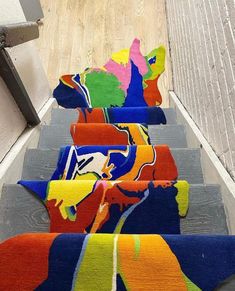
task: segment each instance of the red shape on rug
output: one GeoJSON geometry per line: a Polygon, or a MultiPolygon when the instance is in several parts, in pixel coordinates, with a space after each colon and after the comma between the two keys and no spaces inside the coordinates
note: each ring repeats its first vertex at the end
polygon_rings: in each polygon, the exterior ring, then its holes
{"type": "Polygon", "coordinates": [[[153,106],[160,105],[162,102],[162,97],[157,85],[158,81],[158,80],[160,76],[159,75],[156,79],[152,80],[145,80],[145,82],[147,85],[147,86],[144,90],[144,98],[148,106],[153,106]],[[154,99],[153,97],[154,95],[154,99]]]}
{"type": "Polygon", "coordinates": [[[39,286],[48,276],[48,268],[49,254],[50,248],[55,238],[59,234],[28,234],[24,235],[20,235],[16,237],[9,239],[1,244],[0,253],[1,262],[0,267],[0,289],[7,291],[14,291],[19,290],[18,287],[21,286],[21,291],[29,290],[33,290],[39,286]],[[29,243],[34,240],[32,239],[41,240],[41,243],[37,245],[37,248],[29,248],[29,243]]]}
{"type": "Polygon", "coordinates": [[[105,117],[104,110],[103,108],[91,108],[93,109],[89,112],[88,108],[87,110],[86,108],[86,114],[85,112],[84,114],[82,110],[78,110],[79,112],[78,123],[94,123],[92,122],[101,123],[106,123],[105,117]]]}
{"type": "Polygon", "coordinates": [[[75,145],[128,145],[128,136],[126,132],[124,131],[119,131],[114,125],[110,124],[81,124],[83,123],[79,124],[73,123],[75,124],[71,124],[70,131],[73,141],[75,145]]]}
{"type": "Polygon", "coordinates": [[[156,155],[156,162],[152,165],[146,165],[142,170],[140,175],[139,180],[147,180],[150,178],[149,177],[153,176],[152,180],[177,180],[178,176],[178,171],[173,157],[171,153],[170,148],[166,145],[160,145],[158,146],[154,146],[156,155]]]}

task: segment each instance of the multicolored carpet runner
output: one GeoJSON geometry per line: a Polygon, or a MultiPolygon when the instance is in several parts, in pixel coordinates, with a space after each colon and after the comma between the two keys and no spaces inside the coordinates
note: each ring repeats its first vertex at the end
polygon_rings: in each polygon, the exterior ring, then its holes
{"type": "Polygon", "coordinates": [[[52,180],[64,179],[67,180],[78,180],[82,179],[88,180],[92,179],[117,180],[176,180],[178,175],[176,164],[168,146],[166,145],[153,146],[149,145],[141,145],[137,146],[68,146],[61,148],[56,170],[52,176],[52,180]]]}
{"type": "Polygon", "coordinates": [[[137,123],[141,123],[145,124],[152,125],[166,124],[166,119],[165,115],[163,111],[160,107],[113,107],[109,108],[78,108],[78,123],[137,123]]]}
{"type": "Polygon", "coordinates": [[[44,202],[48,210],[50,217],[50,231],[68,233],[68,232],[89,233],[136,233],[140,234],[145,233],[154,234],[158,233],[173,234],[180,234],[180,218],[186,215],[188,208],[188,194],[189,186],[186,181],[171,182],[169,181],[113,181],[91,180],[61,180],[59,181],[40,182],[36,181],[22,181],[19,183],[32,191],[44,202]]]}
{"type": "Polygon", "coordinates": [[[185,290],[196,291],[202,290],[211,291],[231,275],[235,274],[235,236],[188,236],[180,235],[180,220],[186,216],[190,205],[189,188],[187,181],[178,181],[178,170],[168,145],[152,145],[148,133],[148,125],[166,124],[166,118],[162,109],[156,106],[160,105],[162,100],[157,84],[159,77],[164,70],[165,50],[162,46],[146,56],[141,55],[139,40],[135,39],[130,48],[113,54],[111,59],[101,68],[88,68],[83,73],[61,77],[59,86],[53,91],[58,104],[66,108],[78,108],[78,119],[70,127],[73,144],[61,148],[56,168],[50,181],[18,181],[44,203],[50,217],[50,233],[40,234],[23,234],[7,240],[0,245],[0,290],[35,290],[62,291],[73,290],[98,291],[116,290],[177,291],[185,290]]]}
{"type": "Polygon", "coordinates": [[[130,123],[106,124],[97,123],[84,124],[86,123],[79,124],[73,123],[75,124],[71,124],[70,131],[73,139],[74,145],[146,145],[150,144],[150,141],[148,133],[148,127],[146,124],[130,123]]]}
{"type": "Polygon", "coordinates": [[[165,47],[160,47],[154,50],[146,56],[143,56],[140,51],[140,41],[136,38],[129,49],[125,49],[113,54],[110,60],[102,68],[87,68],[82,74],[69,75],[65,75],[60,78],[60,83],[54,91],[54,96],[57,100],[58,104],[66,108],[90,107],[134,107],[153,106],[160,105],[162,101],[161,95],[157,86],[158,79],[165,69],[165,47]]]}
{"type": "Polygon", "coordinates": [[[235,273],[235,236],[205,236],[161,235],[87,234],[53,234],[28,234],[15,237],[1,244],[0,251],[1,262],[0,267],[0,278],[1,290],[83,290],[87,291],[118,290],[153,290],[181,291],[188,290],[197,291],[201,290],[206,291],[213,290],[219,283],[235,273]]]}

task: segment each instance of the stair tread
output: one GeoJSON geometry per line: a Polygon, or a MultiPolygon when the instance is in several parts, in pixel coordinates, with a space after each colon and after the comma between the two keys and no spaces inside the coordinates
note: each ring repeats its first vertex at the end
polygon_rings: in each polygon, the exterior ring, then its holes
{"type": "MultiPolygon", "coordinates": [[[[183,148],[187,147],[187,143],[186,138],[184,127],[181,125],[150,125],[149,128],[149,133],[151,144],[167,144],[173,148],[183,148]]],[[[73,143],[70,133],[69,125],[46,125],[42,127],[39,142],[39,148],[48,148],[55,149],[60,147],[64,145],[71,144],[73,143]]]]}
{"type": "MultiPolygon", "coordinates": [[[[29,149],[26,151],[22,175],[22,179],[31,180],[49,180],[55,169],[57,162],[59,153],[59,149],[29,149]]],[[[194,184],[203,183],[203,176],[200,161],[200,153],[199,149],[189,149],[172,149],[171,151],[177,165],[179,174],[179,179],[187,180],[190,183],[194,184]]]]}
{"type": "MultiPolygon", "coordinates": [[[[51,123],[53,125],[58,124],[56,125],[63,124],[69,124],[73,122],[76,122],[78,118],[78,111],[75,109],[65,109],[55,108],[52,110],[52,114],[51,123]]],[[[177,123],[176,118],[176,114],[174,109],[172,108],[163,108],[167,121],[168,124],[173,124],[177,123]]]]}
{"type": "MultiPolygon", "coordinates": [[[[3,240],[7,238],[23,232],[49,232],[49,217],[45,207],[41,201],[29,191],[20,185],[15,184],[4,185],[0,206],[0,240],[3,240]]],[[[190,188],[189,210],[186,218],[181,219],[181,226],[182,234],[197,234],[201,233],[214,234],[227,234],[226,218],[220,192],[220,187],[217,185],[211,185],[193,184],[190,188]]]]}

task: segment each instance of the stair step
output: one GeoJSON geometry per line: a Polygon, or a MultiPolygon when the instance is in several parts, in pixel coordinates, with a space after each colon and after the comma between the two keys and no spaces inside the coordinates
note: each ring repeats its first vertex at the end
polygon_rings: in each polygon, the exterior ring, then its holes
{"type": "MultiPolygon", "coordinates": [[[[49,218],[47,210],[41,201],[29,191],[20,185],[15,185],[12,184],[3,186],[3,191],[0,202],[0,241],[18,234],[28,232],[49,232],[49,218]]],[[[225,214],[219,186],[215,185],[191,185],[190,190],[190,199],[189,210],[186,218],[181,219],[181,229],[183,234],[226,234],[228,233],[225,214]]]]}
{"type": "MultiPolygon", "coordinates": [[[[26,151],[22,175],[22,179],[29,180],[49,180],[54,171],[56,167],[59,153],[59,150],[43,149],[29,149],[26,151]]],[[[171,150],[178,168],[179,175],[179,179],[186,180],[192,184],[203,184],[203,176],[200,161],[200,153],[199,149],[173,149],[171,150]]]]}
{"type": "MultiPolygon", "coordinates": [[[[62,109],[56,108],[52,110],[51,126],[52,125],[69,125],[74,122],[77,122],[78,116],[78,111],[74,109],[62,109]]],[[[165,114],[167,120],[167,124],[176,124],[176,114],[173,108],[164,108],[163,110],[165,114]]]]}
{"type": "MultiPolygon", "coordinates": [[[[149,133],[151,144],[166,144],[170,147],[175,148],[183,148],[187,147],[186,137],[184,127],[181,125],[153,125],[149,127],[149,133]]],[[[56,125],[52,126],[48,125],[44,125],[41,130],[39,142],[39,148],[50,149],[57,149],[61,147],[66,145],[73,144],[72,138],[70,134],[70,126],[64,125],[56,125]]]]}

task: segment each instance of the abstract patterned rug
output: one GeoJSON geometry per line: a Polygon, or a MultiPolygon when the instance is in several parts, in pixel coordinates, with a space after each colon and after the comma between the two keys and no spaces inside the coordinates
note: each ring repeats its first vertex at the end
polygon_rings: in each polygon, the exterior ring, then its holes
{"type": "Polygon", "coordinates": [[[102,291],[111,290],[152,290],[181,291],[185,290],[196,291],[211,291],[220,283],[235,273],[235,236],[209,236],[159,235],[96,234],[26,234],[7,240],[0,245],[0,274],[1,290],[13,291],[18,290],[61,290],[65,291],[70,290],[102,291]]]}
{"type": "Polygon", "coordinates": [[[136,38],[129,49],[125,49],[113,54],[110,60],[102,68],[87,68],[82,74],[65,75],[60,78],[60,82],[53,94],[56,99],[58,104],[66,108],[89,107],[117,107],[156,106],[161,105],[162,98],[157,85],[160,75],[164,72],[165,54],[165,48],[161,47],[155,49],[144,57],[140,51],[140,41],[136,38]]]}
{"type": "Polygon", "coordinates": [[[50,180],[56,180],[60,179],[69,180],[96,180],[100,179],[107,180],[177,180],[178,173],[176,164],[168,146],[164,145],[155,146],[147,145],[142,145],[138,146],[133,145],[129,146],[67,146],[61,149],[56,169],[50,180]]]}
{"type": "Polygon", "coordinates": [[[62,180],[58,181],[20,181],[19,183],[35,193],[38,198],[44,202],[48,210],[50,218],[50,232],[75,233],[119,233],[152,234],[180,234],[180,218],[186,215],[188,208],[188,198],[189,186],[186,181],[108,181],[83,180],[79,181],[73,180],[71,181],[62,180]]]}
{"type": "Polygon", "coordinates": [[[17,236],[0,244],[0,290],[12,291],[19,290],[65,291],[70,290],[99,291],[113,290],[176,291],[211,291],[226,279],[235,274],[235,236],[180,235],[180,219],[186,216],[189,206],[189,184],[185,181],[177,181],[178,171],[173,157],[167,145],[151,146],[148,134],[148,125],[157,124],[166,124],[166,118],[162,109],[158,107],[163,101],[157,85],[160,76],[164,70],[165,50],[162,46],[143,57],[140,51],[140,41],[136,38],[129,49],[125,49],[113,54],[110,60],[101,68],[89,68],[80,74],[62,76],[54,94],[58,104],[66,108],[78,108],[78,122],[71,125],[71,134],[75,145],[61,148],[56,169],[50,181],[19,181],[19,183],[34,193],[44,204],[50,216],[50,234],[26,234],[17,236]]]}
{"type": "Polygon", "coordinates": [[[165,115],[163,111],[160,107],[112,107],[108,108],[78,108],[78,123],[141,123],[151,125],[166,124],[166,119],[165,115]]]}
{"type": "Polygon", "coordinates": [[[106,124],[97,123],[89,123],[91,124],[81,123],[82,124],[73,123],[70,128],[70,132],[73,140],[74,145],[150,145],[150,139],[148,133],[148,126],[143,124],[133,123],[106,124]]]}

